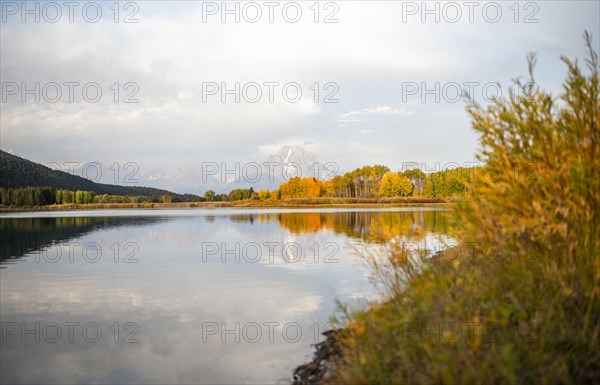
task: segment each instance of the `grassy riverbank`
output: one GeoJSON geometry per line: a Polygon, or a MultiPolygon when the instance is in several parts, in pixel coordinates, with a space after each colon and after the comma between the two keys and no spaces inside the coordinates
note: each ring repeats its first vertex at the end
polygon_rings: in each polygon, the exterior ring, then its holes
{"type": "Polygon", "coordinates": [[[586,63],[592,73],[585,75],[573,62],[566,60],[568,74],[560,101],[540,91],[533,94],[523,86],[519,98],[502,100],[485,109],[473,105],[469,110],[474,128],[478,131],[482,147],[479,157],[489,167],[470,185],[471,197],[458,206],[464,225],[460,235],[462,244],[429,261],[412,259],[398,241],[387,257],[363,256],[373,271],[373,278],[383,285],[384,301],[365,312],[346,312],[348,332],[342,340],[342,356],[330,378],[331,383],[357,384],[502,383],[600,383],[600,220],[598,213],[600,202],[600,114],[598,59],[589,42],[590,56],[586,63]]]}
{"type": "Polygon", "coordinates": [[[405,197],[391,198],[335,198],[324,197],[320,198],[302,198],[283,200],[250,200],[207,202],[148,203],[110,203],[88,204],[70,204],[35,206],[12,207],[0,206],[0,212],[39,211],[81,210],[100,209],[156,209],[179,208],[220,208],[235,207],[258,208],[309,208],[314,207],[325,208],[375,208],[398,207],[431,206],[451,206],[456,202],[452,199],[438,198],[405,197]]]}

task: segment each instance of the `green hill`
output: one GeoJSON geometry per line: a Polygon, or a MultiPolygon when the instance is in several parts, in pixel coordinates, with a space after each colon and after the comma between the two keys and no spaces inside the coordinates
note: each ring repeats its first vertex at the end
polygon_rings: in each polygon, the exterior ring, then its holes
{"type": "Polygon", "coordinates": [[[58,189],[91,191],[97,194],[103,194],[127,196],[154,196],[171,195],[175,200],[184,201],[188,201],[193,198],[200,198],[189,194],[179,194],[164,190],[149,187],[131,186],[124,186],[96,183],[84,178],[61,171],[51,169],[42,165],[0,150],[0,187],[5,188],[44,187],[50,187],[58,189]]]}

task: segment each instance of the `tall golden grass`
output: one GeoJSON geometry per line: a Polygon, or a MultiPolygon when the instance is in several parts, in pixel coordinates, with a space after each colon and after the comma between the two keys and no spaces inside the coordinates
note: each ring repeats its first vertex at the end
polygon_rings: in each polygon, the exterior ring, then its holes
{"type": "MultiPolygon", "coordinates": [[[[578,63],[562,57],[568,69],[563,89],[558,98],[532,86],[530,82],[519,82],[519,95],[502,99],[485,108],[475,104],[468,108],[474,129],[479,133],[481,145],[480,159],[488,166],[472,181],[470,197],[461,203],[458,212],[463,219],[460,233],[461,245],[438,256],[415,274],[415,260],[400,249],[390,252],[387,263],[366,259],[386,283],[388,300],[364,312],[349,314],[348,332],[343,344],[344,356],[331,382],[349,384],[472,383],[600,383],[600,259],[598,255],[600,191],[600,113],[598,55],[592,48],[591,36],[584,33],[588,56],[583,70],[578,63]]],[[[531,80],[536,59],[533,55],[528,58],[531,80]]]]}

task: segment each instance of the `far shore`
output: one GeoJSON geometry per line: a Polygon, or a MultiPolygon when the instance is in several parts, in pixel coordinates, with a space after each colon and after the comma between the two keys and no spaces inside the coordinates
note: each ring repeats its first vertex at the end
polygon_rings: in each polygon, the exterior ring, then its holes
{"type": "Polygon", "coordinates": [[[37,206],[28,206],[12,207],[0,205],[0,212],[41,211],[84,210],[103,209],[156,209],[179,208],[310,208],[314,207],[325,208],[389,208],[393,207],[430,206],[440,207],[453,205],[455,201],[449,198],[400,197],[396,198],[327,198],[302,198],[282,200],[251,200],[229,201],[197,202],[151,203],[102,203],[80,204],[68,204],[37,206]]]}

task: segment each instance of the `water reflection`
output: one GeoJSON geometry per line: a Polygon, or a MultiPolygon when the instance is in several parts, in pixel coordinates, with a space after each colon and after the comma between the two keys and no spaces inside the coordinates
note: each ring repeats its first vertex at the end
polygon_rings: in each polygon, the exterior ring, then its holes
{"type": "Polygon", "coordinates": [[[288,210],[250,210],[241,212],[209,210],[181,210],[174,212],[148,213],[118,211],[88,217],[86,212],[61,218],[0,218],[4,269],[0,270],[2,340],[0,345],[1,383],[272,383],[289,376],[294,367],[311,355],[311,344],[316,343],[334,311],[336,297],[345,302],[376,295],[352,252],[352,244],[380,244],[396,234],[416,240],[448,232],[448,213],[439,211],[328,210],[292,212],[288,210]]]}
{"type": "Polygon", "coordinates": [[[3,241],[0,247],[0,266],[12,259],[17,259],[30,252],[34,252],[58,242],[80,237],[90,232],[106,228],[125,226],[136,226],[154,223],[166,219],[151,217],[139,217],[135,218],[119,217],[48,217],[38,218],[0,218],[0,234],[2,234],[3,241]]]}
{"type": "Polygon", "coordinates": [[[437,233],[444,234],[448,233],[450,225],[450,214],[446,211],[404,211],[400,212],[370,211],[368,212],[342,212],[308,213],[304,215],[298,215],[294,213],[264,214],[260,216],[258,220],[267,220],[271,217],[275,217],[283,227],[296,234],[315,232],[324,229],[331,230],[338,234],[344,234],[349,237],[362,239],[369,242],[381,243],[389,241],[393,237],[400,235],[415,241],[422,239],[426,233],[437,233]]]}

